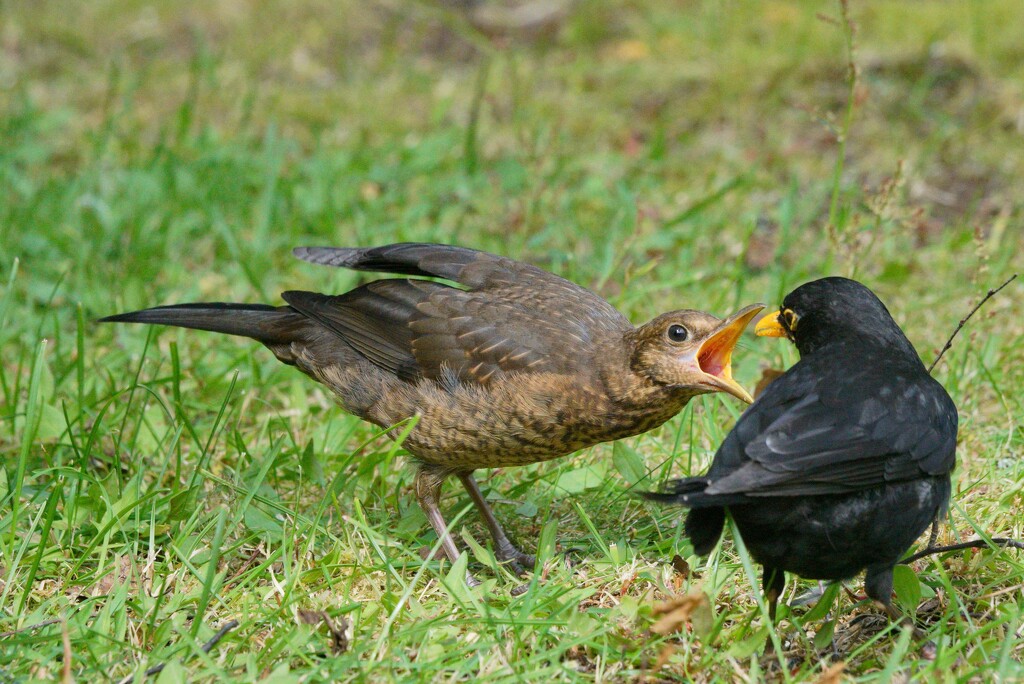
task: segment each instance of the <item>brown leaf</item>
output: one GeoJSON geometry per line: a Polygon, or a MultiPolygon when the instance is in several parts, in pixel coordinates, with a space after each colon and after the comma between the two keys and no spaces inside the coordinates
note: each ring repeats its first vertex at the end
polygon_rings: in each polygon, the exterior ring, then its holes
{"type": "Polygon", "coordinates": [[[668,661],[671,657],[678,649],[674,644],[665,644],[658,656],[651,670],[660,670],[668,661]]]}
{"type": "Polygon", "coordinates": [[[755,400],[760,396],[771,383],[783,375],[785,371],[779,369],[763,368],[761,377],[755,387],[753,394],[755,400]]]}
{"type": "Polygon", "coordinates": [[[817,679],[815,684],[841,684],[843,680],[842,675],[846,668],[846,663],[841,661],[834,664],[824,671],[818,679],[817,679]]]}
{"type": "Polygon", "coordinates": [[[713,615],[710,603],[706,595],[702,591],[696,590],[684,595],[678,596],[656,605],[653,610],[653,614],[662,616],[651,626],[651,631],[663,636],[680,630],[686,623],[690,623],[697,635],[704,635],[709,632],[713,622],[713,615]]]}
{"type": "Polygon", "coordinates": [[[688,578],[690,574],[690,569],[688,564],[684,558],[680,554],[675,554],[671,561],[673,567],[676,573],[684,579],[688,578]]]}

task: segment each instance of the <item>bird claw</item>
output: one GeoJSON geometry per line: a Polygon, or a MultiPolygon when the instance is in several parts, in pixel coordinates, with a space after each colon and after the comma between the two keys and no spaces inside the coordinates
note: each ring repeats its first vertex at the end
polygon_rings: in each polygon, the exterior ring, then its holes
{"type": "Polygon", "coordinates": [[[526,574],[534,569],[536,562],[536,557],[521,551],[510,543],[506,546],[500,547],[495,551],[495,555],[498,561],[512,570],[515,574],[519,575],[526,574]]]}

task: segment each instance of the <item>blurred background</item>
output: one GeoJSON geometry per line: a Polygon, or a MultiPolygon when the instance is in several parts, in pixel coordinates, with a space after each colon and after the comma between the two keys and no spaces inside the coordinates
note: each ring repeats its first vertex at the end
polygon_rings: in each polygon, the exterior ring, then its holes
{"type": "MultiPolygon", "coordinates": [[[[358,677],[364,664],[391,659],[392,677],[511,675],[642,672],[657,655],[644,647],[652,592],[665,588],[663,560],[682,550],[677,512],[650,508],[622,492],[704,467],[739,410],[719,397],[696,402],[662,430],[620,446],[486,477],[515,537],[533,543],[554,520],[566,546],[582,549],[575,569],[558,569],[525,605],[503,596],[483,606],[429,584],[406,613],[395,609],[411,595],[418,550],[434,543],[392,449],[366,426],[332,408],[327,394],[254,344],[190,332],[93,325],[92,319],[115,312],[183,301],[279,302],[282,289],[343,292],[361,276],[296,262],[289,251],[299,244],[368,245],[410,240],[459,243],[530,261],[596,290],[638,323],[668,309],[692,306],[722,315],[754,300],[773,304],[800,282],[827,274],[859,277],[879,293],[928,362],[982,293],[1024,266],[1024,11],[1019,0],[795,2],[776,0],[453,0],[442,2],[289,0],[188,2],[0,0],[0,447],[6,476],[0,491],[16,512],[1,525],[3,632],[57,617],[68,622],[7,641],[0,654],[33,661],[10,672],[44,678],[72,651],[78,677],[124,675],[197,648],[228,617],[241,617],[240,636],[219,647],[227,661],[196,657],[193,676],[257,678],[280,667],[336,668],[330,678],[358,677]],[[293,615],[297,607],[323,609],[348,630],[344,647],[293,615]],[[318,661],[330,642],[345,657],[318,661]]],[[[961,410],[958,539],[980,529],[1010,534],[1019,526],[1024,368],[1018,283],[974,319],[937,371],[961,410]]],[[[988,614],[1011,609],[1021,570],[966,560],[928,585],[953,596],[1001,595],[988,614]]],[[[951,599],[944,623],[961,632],[951,657],[931,664],[933,674],[996,651],[1019,660],[1023,638],[957,620],[971,612],[951,599]]],[[[693,649],[711,678],[735,678],[734,663],[764,644],[764,633],[745,634],[750,619],[723,623],[722,651],[693,649]]],[[[736,378],[751,387],[764,366],[789,366],[797,356],[789,345],[746,341],[736,359],[736,378]]],[[[705,576],[721,611],[755,609],[732,556],[729,573],[705,576]]],[[[867,672],[889,657],[870,649],[856,656],[867,672]]],[[[466,507],[465,497],[447,489],[446,507],[466,507]]],[[[1021,625],[1021,607],[997,625],[1021,625]]],[[[817,677],[813,658],[800,676],[817,677]]]]}
{"type": "MultiPolygon", "coordinates": [[[[153,271],[154,285],[198,297],[226,287],[224,294],[274,297],[281,279],[303,272],[284,248],[306,241],[359,245],[407,239],[452,241],[531,259],[592,283],[604,284],[615,270],[655,266],[675,286],[725,271],[735,275],[780,265],[790,269],[775,291],[815,271],[844,269],[899,280],[918,268],[917,250],[940,242],[973,258],[978,248],[993,256],[1016,244],[1021,205],[1024,56],[1024,15],[1015,1],[852,3],[857,78],[850,112],[849,39],[836,2],[571,2],[567,0],[412,2],[143,2],[117,0],[91,3],[3,2],[0,64],[4,146],[3,253],[69,279],[62,289],[75,288],[76,274],[95,273],[107,279],[140,267],[137,258],[161,254],[170,264],[153,271]]],[[[110,307],[109,292],[75,293],[100,311],[110,307]]],[[[153,303],[124,291],[130,306],[153,303]]],[[[630,276],[619,272],[608,286],[622,286],[630,276]]]]}

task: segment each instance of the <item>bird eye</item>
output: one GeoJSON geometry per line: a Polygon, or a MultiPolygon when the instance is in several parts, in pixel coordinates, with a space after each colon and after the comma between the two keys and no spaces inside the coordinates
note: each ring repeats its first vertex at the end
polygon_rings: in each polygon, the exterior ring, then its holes
{"type": "Polygon", "coordinates": [[[667,335],[670,341],[677,342],[682,342],[687,340],[689,336],[689,331],[682,325],[675,324],[670,326],[667,331],[667,335]]]}

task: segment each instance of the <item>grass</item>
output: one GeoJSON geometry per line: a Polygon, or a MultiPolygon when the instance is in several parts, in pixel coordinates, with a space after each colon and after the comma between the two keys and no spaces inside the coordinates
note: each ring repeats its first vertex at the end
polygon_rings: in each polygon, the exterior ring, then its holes
{"type": "MultiPolygon", "coordinates": [[[[706,396],[658,431],[552,462],[479,475],[513,537],[538,550],[543,568],[520,596],[510,591],[524,581],[496,567],[467,496],[448,486],[443,504],[484,587],[471,592],[459,580],[464,568],[421,559],[438,543],[417,506],[402,451],[373,428],[334,409],[327,393],[252,343],[187,331],[94,325],[100,315],[158,304],[201,300],[278,302],[284,288],[343,292],[358,276],[305,265],[289,257],[294,244],[363,245],[403,240],[454,242],[523,258],[598,290],[637,323],[671,307],[692,306],[723,314],[753,300],[774,303],[799,282],[825,274],[855,275],[878,291],[928,362],[983,291],[1023,267],[1024,155],[1020,156],[1024,17],[1014,1],[854,3],[857,82],[848,81],[848,34],[835,3],[589,3],[572,11],[552,41],[490,43],[443,6],[385,2],[147,3],[111,0],[68,9],[58,3],[0,3],[0,261],[5,285],[0,292],[0,681],[121,679],[166,662],[160,681],[628,681],[817,681],[840,661],[851,681],[1010,681],[1024,678],[1024,565],[1017,551],[967,551],[919,561],[897,580],[900,605],[914,607],[937,651],[928,661],[909,637],[840,593],[832,606],[782,608],[783,658],[761,654],[767,632],[752,561],[730,540],[706,559],[696,558],[681,532],[679,511],[644,504],[630,493],[705,467],[741,408],[733,400],[706,396]],[[710,600],[679,632],[653,633],[655,601],[696,590],[710,600]],[[230,619],[240,623],[207,653],[200,648],[230,619]]],[[[942,540],[1023,535],[1022,525],[1020,284],[1013,284],[974,318],[935,372],[959,405],[961,426],[953,506],[942,540]]],[[[750,339],[737,357],[736,376],[752,386],[762,366],[785,367],[796,359],[788,345],[750,339]]],[[[810,585],[791,581],[783,598],[787,605],[810,585]]]]}

